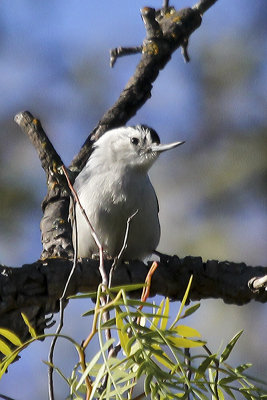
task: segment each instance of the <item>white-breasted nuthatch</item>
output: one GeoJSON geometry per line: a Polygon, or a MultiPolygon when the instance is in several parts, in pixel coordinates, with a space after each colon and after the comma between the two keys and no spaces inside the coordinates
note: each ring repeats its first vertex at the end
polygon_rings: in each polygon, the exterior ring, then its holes
{"type": "MultiPolygon", "coordinates": [[[[132,216],[122,256],[123,260],[143,259],[153,253],[157,246],[160,238],[160,226],[158,216],[158,202],[155,192],[148,175],[148,171],[161,152],[171,149],[185,142],[176,142],[164,145],[160,144],[159,136],[153,129],[143,125],[133,127],[119,127],[106,132],[94,145],[94,149],[85,166],[75,180],[74,187],[90,222],[93,227],[105,253],[112,257],[116,257],[122,249],[126,232],[127,220],[132,216]]],[[[98,252],[98,248],[91,234],[91,230],[79,206],[76,204],[77,243],[78,247],[77,252],[78,257],[91,257],[98,252]]],[[[75,229],[73,229],[73,243],[76,239],[75,229]]]]}

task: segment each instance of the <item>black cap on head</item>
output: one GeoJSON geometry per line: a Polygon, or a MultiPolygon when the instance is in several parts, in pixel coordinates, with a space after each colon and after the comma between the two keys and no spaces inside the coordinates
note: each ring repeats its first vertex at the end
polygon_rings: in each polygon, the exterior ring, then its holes
{"type": "Polygon", "coordinates": [[[146,130],[150,132],[151,137],[152,141],[152,143],[159,144],[160,144],[160,140],[159,136],[156,131],[152,128],[144,124],[142,124],[135,127],[138,128],[139,128],[146,131],[146,130]]]}

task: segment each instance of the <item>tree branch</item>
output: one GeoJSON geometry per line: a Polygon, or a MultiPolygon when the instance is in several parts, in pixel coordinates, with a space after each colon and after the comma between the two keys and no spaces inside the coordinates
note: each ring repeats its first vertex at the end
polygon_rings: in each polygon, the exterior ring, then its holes
{"type": "MultiPolygon", "coordinates": [[[[153,277],[150,292],[150,296],[160,295],[169,297],[173,300],[182,300],[190,277],[193,273],[194,277],[188,300],[198,300],[210,298],[222,299],[225,303],[243,305],[253,300],[260,302],[267,302],[267,267],[255,267],[247,266],[243,263],[223,262],[212,260],[205,262],[199,257],[186,257],[181,259],[176,256],[163,256],[153,277]]],[[[59,312],[59,300],[73,265],[73,260],[58,259],[39,260],[32,264],[27,264],[19,268],[0,266],[0,288],[1,298],[0,309],[1,327],[5,327],[14,331],[24,340],[27,336],[27,329],[19,314],[24,311],[40,335],[51,321],[48,317],[51,313],[59,312]]],[[[98,260],[83,259],[78,262],[68,287],[67,296],[76,294],[95,291],[101,282],[98,260]]],[[[112,286],[124,285],[134,283],[143,283],[150,267],[151,262],[147,265],[138,260],[119,265],[113,273],[112,286]]],[[[112,265],[112,261],[105,261],[105,268],[108,274],[112,265]]]]}
{"type": "Polygon", "coordinates": [[[200,0],[193,8],[198,10],[202,16],[211,6],[212,6],[218,1],[216,0],[200,0]]]}
{"type": "MultiPolygon", "coordinates": [[[[112,128],[124,125],[151,96],[152,84],[158,76],[159,72],[169,61],[173,52],[182,45],[185,58],[188,59],[187,50],[188,38],[201,24],[201,14],[213,4],[203,0],[193,8],[187,8],[176,12],[174,8],[167,8],[168,2],[164,2],[164,8],[156,11],[152,8],[146,7],[141,11],[146,30],[146,37],[141,48],[142,56],[134,74],[130,79],[116,102],[103,116],[96,127],[89,136],[78,155],[73,160],[69,169],[73,172],[72,181],[85,164],[91,153],[93,144],[103,133],[112,128]],[[206,4],[206,8],[200,11],[200,4],[206,4]]],[[[41,228],[43,249],[41,258],[54,257],[73,257],[73,249],[71,237],[71,228],[68,220],[69,208],[69,192],[64,179],[60,174],[62,162],[45,133],[39,121],[28,112],[22,112],[15,116],[15,121],[29,137],[36,148],[47,177],[48,192],[42,204],[43,216],[40,226],[41,228]]]]}
{"type": "Polygon", "coordinates": [[[63,164],[62,160],[56,151],[53,146],[42,127],[40,121],[32,116],[30,112],[27,111],[23,112],[19,112],[14,118],[14,120],[23,131],[27,135],[37,151],[42,167],[45,171],[48,183],[53,186],[58,183],[64,184],[65,180],[62,177],[62,173],[60,173],[60,168],[63,164]]]}
{"type": "MultiPolygon", "coordinates": [[[[86,140],[80,152],[73,160],[70,169],[81,171],[91,153],[92,144],[103,134],[108,130],[126,124],[129,119],[135,115],[137,111],[151,96],[152,85],[159,73],[165,66],[171,58],[172,54],[179,46],[183,46],[184,42],[188,40],[189,36],[201,25],[201,14],[196,4],[196,9],[186,8],[176,12],[172,7],[173,13],[166,13],[162,10],[155,11],[153,8],[145,7],[141,11],[146,31],[146,37],[143,42],[142,47],[139,46],[133,48],[132,52],[127,48],[126,54],[131,54],[138,51],[142,48],[142,54],[141,59],[136,68],[135,72],[126,85],[115,104],[106,112],[92,132],[86,140]]],[[[117,53],[121,56],[122,49],[112,50],[113,55],[117,53]]]]}
{"type": "MultiPolygon", "coordinates": [[[[14,119],[18,125],[29,138],[37,151],[42,167],[46,173],[48,193],[42,203],[43,215],[40,226],[42,235],[42,239],[43,249],[41,258],[54,257],[65,257],[69,258],[73,257],[72,232],[68,219],[69,213],[69,197],[70,195],[68,185],[62,169],[63,163],[46,134],[40,122],[30,112],[26,111],[17,114],[14,119]]],[[[74,175],[68,170],[68,174],[74,181],[74,175]]]]}

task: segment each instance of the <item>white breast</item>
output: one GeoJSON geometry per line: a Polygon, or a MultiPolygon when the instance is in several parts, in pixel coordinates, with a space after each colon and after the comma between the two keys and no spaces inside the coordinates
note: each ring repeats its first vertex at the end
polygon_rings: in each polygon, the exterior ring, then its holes
{"type": "MultiPolygon", "coordinates": [[[[158,207],[156,195],[147,173],[132,171],[128,171],[126,175],[120,171],[97,171],[97,173],[89,174],[85,170],[78,177],[75,183],[74,187],[77,191],[81,203],[104,249],[109,255],[113,257],[117,256],[121,249],[125,236],[127,220],[131,216],[138,211],[131,221],[127,242],[127,246],[123,254],[123,259],[142,259],[151,254],[156,248],[158,244],[160,236],[160,229],[158,217],[158,207]]],[[[90,257],[94,254],[98,254],[98,249],[92,237],[89,227],[78,206],[76,206],[76,215],[78,234],[78,257],[90,257]]]]}

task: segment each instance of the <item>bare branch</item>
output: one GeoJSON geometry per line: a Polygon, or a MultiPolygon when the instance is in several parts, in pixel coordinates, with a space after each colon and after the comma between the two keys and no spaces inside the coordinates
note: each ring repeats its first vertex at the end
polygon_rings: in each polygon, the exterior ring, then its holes
{"type": "Polygon", "coordinates": [[[163,2],[163,6],[162,7],[165,13],[168,9],[169,7],[169,0],[164,0],[163,2]]]}
{"type": "MultiPolygon", "coordinates": [[[[41,257],[45,258],[50,256],[73,257],[73,251],[71,233],[71,228],[68,220],[69,212],[69,192],[68,185],[62,170],[63,163],[60,157],[57,153],[42,127],[41,123],[29,112],[25,111],[17,114],[14,119],[23,131],[30,139],[36,149],[47,178],[47,182],[48,192],[42,204],[42,208],[44,214],[40,225],[42,236],[43,251],[41,257]]],[[[68,174],[73,179],[73,174],[68,170],[68,174]]]]}
{"type": "MultiPolygon", "coordinates": [[[[157,14],[154,9],[146,7],[141,11],[146,30],[146,38],[141,46],[134,48],[131,53],[142,50],[142,56],[134,74],[130,79],[116,102],[104,115],[87,139],[80,152],[73,160],[70,168],[75,173],[70,177],[72,181],[85,164],[92,151],[92,145],[103,133],[112,128],[123,125],[132,117],[151,95],[152,84],[157,77],[160,71],[170,59],[172,54],[179,46],[183,46],[184,59],[188,60],[187,47],[188,39],[192,32],[200,26],[201,19],[198,2],[194,9],[187,8],[177,12],[172,7],[168,13],[161,12],[157,14]]],[[[47,176],[48,192],[42,204],[44,214],[41,223],[42,240],[43,248],[41,258],[54,257],[73,257],[73,250],[70,225],[68,220],[69,210],[69,192],[64,177],[60,175],[62,162],[45,133],[39,121],[28,112],[18,113],[15,120],[18,124],[31,139],[36,148],[43,167],[47,176]]],[[[114,57],[122,55],[118,49],[114,57]]],[[[168,6],[168,2],[164,2],[165,6],[168,6]]]]}
{"type": "MultiPolygon", "coordinates": [[[[266,279],[267,273],[267,267],[255,267],[247,266],[243,263],[221,262],[213,260],[203,262],[201,257],[186,257],[181,259],[176,256],[165,256],[161,261],[152,279],[152,284],[150,290],[150,296],[159,295],[167,296],[174,300],[181,300],[186,289],[191,273],[194,277],[189,297],[190,300],[198,300],[210,298],[222,299],[225,303],[243,305],[253,300],[261,302],[267,302],[267,292],[263,286],[256,290],[251,283],[257,279],[266,279]]],[[[25,265],[20,268],[0,267],[0,289],[1,297],[0,310],[1,326],[13,330],[24,340],[27,336],[26,328],[20,314],[23,310],[28,316],[31,323],[36,329],[38,333],[42,333],[48,323],[47,316],[52,313],[59,312],[59,300],[73,265],[71,260],[52,258],[54,259],[40,260],[32,264],[25,265]]],[[[101,281],[98,260],[83,259],[78,262],[67,290],[66,296],[73,295],[79,292],[91,292],[96,290],[101,281]]],[[[144,282],[151,264],[151,262],[147,265],[139,261],[130,261],[132,262],[119,264],[113,273],[112,283],[114,286],[127,284],[144,282]]],[[[105,270],[109,273],[113,261],[105,260],[105,270]]]]}
{"type": "Polygon", "coordinates": [[[32,143],[36,149],[43,168],[45,172],[50,184],[55,184],[59,182],[64,185],[66,179],[62,179],[62,173],[60,173],[60,168],[63,164],[62,160],[56,151],[53,146],[42,127],[42,126],[39,120],[33,117],[31,113],[27,111],[21,112],[15,115],[14,120],[23,131],[29,138],[32,143]]]}
{"type": "Polygon", "coordinates": [[[188,41],[189,36],[201,25],[201,16],[218,0],[201,0],[195,6],[177,11],[172,7],[169,7],[169,2],[164,0],[163,8],[156,11],[152,8],[146,7],[141,10],[146,30],[146,38],[141,46],[137,46],[132,48],[126,47],[127,48],[120,47],[111,51],[111,66],[116,60],[118,56],[133,54],[139,53],[142,48],[142,56],[133,76],[129,80],[118,99],[114,104],[104,115],[86,140],[80,152],[73,160],[71,164],[71,169],[79,171],[82,169],[91,153],[92,144],[103,134],[108,130],[126,124],[129,119],[135,115],[138,110],[151,96],[152,84],[158,76],[160,70],[163,69],[171,58],[172,54],[178,47],[182,46],[184,59],[187,63],[189,60],[187,49],[188,41]]]}
{"type": "Polygon", "coordinates": [[[170,59],[173,53],[179,46],[183,45],[188,38],[201,24],[201,17],[198,9],[187,8],[171,14],[163,15],[159,18],[154,9],[146,7],[141,10],[146,30],[146,38],[143,43],[142,48],[142,57],[133,75],[129,80],[118,99],[114,104],[104,115],[101,119],[98,124],[86,140],[80,152],[73,160],[70,168],[78,171],[82,169],[91,153],[92,144],[103,134],[108,130],[126,124],[129,119],[136,114],[137,110],[151,97],[152,84],[157,77],[161,69],[163,69],[170,59]]]}
{"type": "Polygon", "coordinates": [[[218,1],[216,0],[200,0],[193,8],[198,10],[202,16],[211,6],[212,6],[218,1]]]}
{"type": "Polygon", "coordinates": [[[135,54],[142,53],[142,46],[137,46],[135,47],[120,47],[110,50],[110,66],[112,67],[114,66],[117,59],[118,58],[127,55],[131,55],[135,54]]]}

